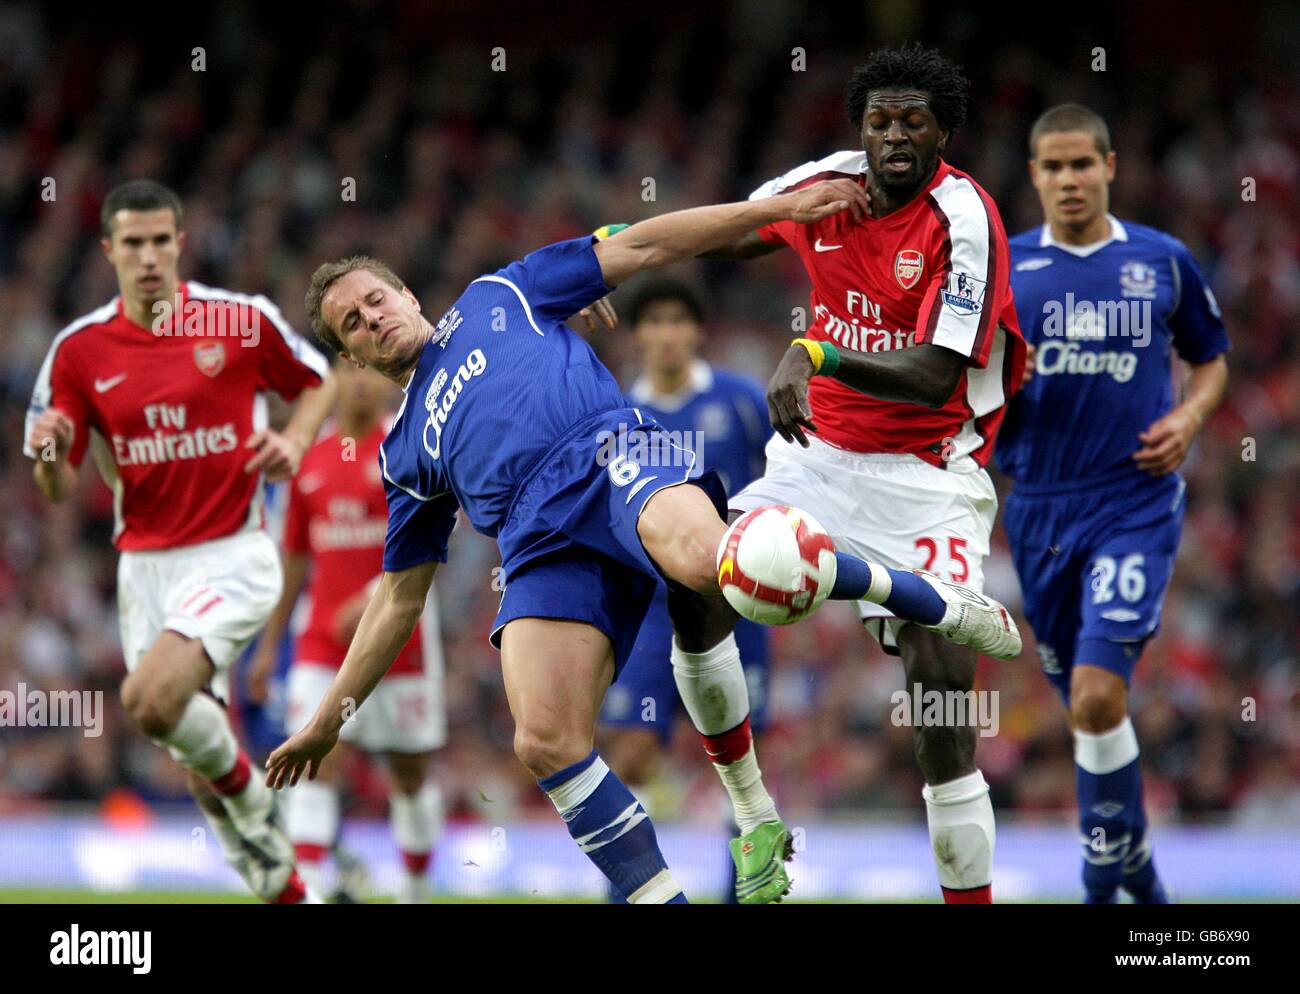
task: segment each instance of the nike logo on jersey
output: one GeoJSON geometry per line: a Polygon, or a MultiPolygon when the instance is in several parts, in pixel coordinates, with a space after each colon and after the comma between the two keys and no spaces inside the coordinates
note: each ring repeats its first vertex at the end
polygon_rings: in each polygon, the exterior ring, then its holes
{"type": "Polygon", "coordinates": [[[826,252],[842,248],[843,246],[838,244],[834,245],[824,245],[819,237],[815,242],[814,247],[815,251],[819,253],[826,252]]]}
{"type": "Polygon", "coordinates": [[[97,393],[104,393],[110,390],[119,384],[126,378],[127,374],[123,373],[115,377],[106,380],[96,379],[94,383],[94,388],[97,393]]]}

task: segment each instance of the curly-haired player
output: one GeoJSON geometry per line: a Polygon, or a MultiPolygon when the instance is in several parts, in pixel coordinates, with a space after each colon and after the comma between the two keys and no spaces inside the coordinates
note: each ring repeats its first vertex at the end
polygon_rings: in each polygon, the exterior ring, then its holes
{"type": "MultiPolygon", "coordinates": [[[[840,151],[796,168],[755,190],[754,200],[828,180],[848,178],[870,194],[871,215],[859,222],[842,214],[803,227],[782,221],[763,226],[707,257],[744,259],[788,246],[799,254],[811,279],[812,329],[791,345],[769,383],[767,402],[776,433],[767,448],[767,472],[728,502],[739,513],[770,503],[814,508],[839,549],[894,568],[927,570],[980,591],[997,505],[993,484],[984,470],[1007,400],[1021,382],[1025,351],[1008,283],[1009,253],[1003,225],[992,199],[968,176],[944,162],[942,154],[965,119],[969,83],[959,68],[939,53],[916,45],[876,51],[854,72],[847,90],[848,119],[860,135],[861,150],[840,151]]],[[[995,822],[986,784],[974,761],[976,734],[972,725],[916,727],[915,750],[926,784],[923,790],[939,880],[949,903],[989,903],[995,822]]],[[[901,654],[909,689],[965,693],[973,688],[976,654],[893,616],[878,604],[859,603],[859,614],[889,652],[901,654]]]]}

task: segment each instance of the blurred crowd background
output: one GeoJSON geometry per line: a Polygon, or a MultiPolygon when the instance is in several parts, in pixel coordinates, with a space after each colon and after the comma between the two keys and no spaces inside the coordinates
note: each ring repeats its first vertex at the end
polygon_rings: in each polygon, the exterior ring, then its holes
{"type": "MultiPolygon", "coordinates": [[[[768,177],[857,141],[843,113],[842,89],[854,65],[875,45],[921,37],[964,65],[974,83],[969,121],[948,155],[994,195],[1011,234],[1039,224],[1038,203],[1025,175],[1026,137],[1035,114],[1056,101],[1084,100],[1108,118],[1120,162],[1111,202],[1117,215],[1166,229],[1188,244],[1210,277],[1232,337],[1230,393],[1186,463],[1189,514],[1162,628],[1140,665],[1132,697],[1154,818],[1300,823],[1300,353],[1300,32],[1287,7],[1245,1],[1192,14],[1176,3],[1097,3],[1032,22],[929,3],[666,2],[622,8],[566,1],[506,10],[465,1],[321,5],[302,15],[248,2],[174,9],[147,29],[114,16],[10,2],[0,10],[0,685],[104,690],[105,734],[85,739],[78,730],[0,729],[0,812],[34,810],[58,801],[124,804],[184,799],[182,780],[164,752],[128,729],[115,696],[123,671],[117,631],[110,494],[89,468],[78,499],[56,508],[42,501],[20,449],[24,410],[40,363],[59,328],[117,293],[98,245],[99,206],[110,187],[130,177],[156,177],[183,195],[188,239],[181,276],[270,298],[304,331],[303,289],[316,264],[361,249],[385,258],[436,314],[473,278],[543,243],[680,207],[742,197],[768,177]],[[355,201],[343,200],[344,179],[355,180],[355,201]]],[[[767,780],[788,812],[916,818],[922,806],[909,729],[891,726],[889,695],[904,684],[900,665],[869,640],[848,609],[831,605],[809,623],[777,631],[771,727],[760,751],[767,780]]],[[[511,724],[487,627],[496,607],[494,546],[462,524],[437,584],[445,628],[452,741],[438,761],[453,816],[501,818],[546,802],[511,753],[511,724]]],[[[979,757],[999,811],[1061,818],[1074,811],[1072,753],[1061,707],[1029,647],[1019,663],[981,666],[980,687],[1001,691],[1000,735],[980,741],[979,757]]],[[[782,253],[750,264],[698,263],[680,269],[707,291],[710,360],[766,378],[790,336],[791,309],[806,305],[806,281],[796,257],[782,253]]],[[[681,723],[665,772],[651,788],[660,816],[713,817],[723,798],[687,722],[681,723]]],[[[992,594],[1019,603],[1001,528],[987,573],[992,594]]],[[[628,384],[635,356],[624,333],[597,335],[595,347],[628,384]]],[[[384,793],[376,774],[358,768],[352,785],[358,810],[380,809],[384,793]]]]}

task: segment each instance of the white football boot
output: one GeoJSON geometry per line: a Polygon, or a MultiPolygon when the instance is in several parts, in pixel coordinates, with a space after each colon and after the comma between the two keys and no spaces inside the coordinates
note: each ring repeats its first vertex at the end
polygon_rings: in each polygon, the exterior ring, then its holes
{"type": "Polygon", "coordinates": [[[296,859],[295,848],[285,829],[276,793],[254,776],[246,789],[255,792],[249,799],[253,803],[238,813],[228,804],[227,812],[242,840],[246,860],[227,860],[244,878],[255,895],[266,901],[274,901],[282,894],[296,875],[296,859]]]}
{"type": "Polygon", "coordinates": [[[1001,660],[1012,660],[1022,652],[1022,640],[1015,622],[1006,608],[996,601],[977,592],[969,587],[947,581],[934,574],[919,570],[913,570],[945,601],[946,609],[943,619],[937,625],[920,625],[957,644],[968,645],[977,651],[1001,660]]]}

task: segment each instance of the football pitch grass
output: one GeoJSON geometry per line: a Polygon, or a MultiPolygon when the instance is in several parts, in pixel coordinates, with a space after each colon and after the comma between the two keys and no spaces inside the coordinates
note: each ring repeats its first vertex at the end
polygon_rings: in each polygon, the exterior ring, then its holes
{"type": "MultiPolygon", "coordinates": [[[[0,888],[0,904],[159,904],[260,904],[250,895],[228,892],[139,891],[109,892],[73,889],[0,888]]],[[[601,904],[605,902],[594,898],[563,896],[542,897],[535,895],[508,894],[486,895],[434,895],[431,904],[601,904]]],[[[787,899],[787,904],[847,904],[866,903],[889,904],[941,904],[941,900],[936,897],[930,900],[857,902],[842,899],[823,901],[787,899]]],[[[1268,903],[1255,898],[1205,900],[1194,898],[1184,898],[1184,903],[1268,903]]],[[[1071,904],[1079,902],[1068,900],[1035,899],[1028,901],[1008,901],[994,903],[1071,904]]],[[[715,896],[708,896],[697,900],[692,903],[713,904],[720,903],[715,896]]],[[[394,903],[392,898],[377,898],[368,903],[394,903]]]]}

